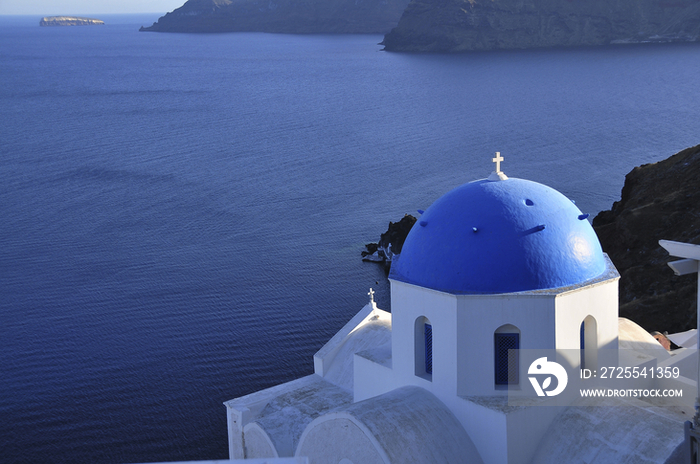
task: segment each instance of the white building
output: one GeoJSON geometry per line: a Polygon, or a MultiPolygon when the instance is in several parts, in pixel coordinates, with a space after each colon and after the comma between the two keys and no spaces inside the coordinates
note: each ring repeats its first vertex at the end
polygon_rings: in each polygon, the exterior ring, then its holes
{"type": "Polygon", "coordinates": [[[551,188],[531,181],[507,178],[500,170],[501,155],[496,154],[496,171],[487,179],[467,183],[444,195],[425,211],[411,231],[390,273],[392,314],[377,308],[372,297],[364,308],[314,356],[315,374],[226,402],[230,458],[308,457],[310,463],[478,463],[493,464],[601,462],[623,463],[675,462],[674,452],[683,439],[683,421],[692,418],[693,397],[674,399],[661,408],[635,398],[581,400],[546,407],[536,401],[515,404],[511,399],[530,388],[528,367],[522,355],[530,350],[551,350],[570,365],[594,371],[603,361],[639,368],[682,366],[682,376],[670,379],[638,379],[643,388],[693,386],[697,371],[689,352],[667,352],[652,336],[631,321],[618,318],[618,273],[603,251],[588,219],[570,200],[551,188]]]}

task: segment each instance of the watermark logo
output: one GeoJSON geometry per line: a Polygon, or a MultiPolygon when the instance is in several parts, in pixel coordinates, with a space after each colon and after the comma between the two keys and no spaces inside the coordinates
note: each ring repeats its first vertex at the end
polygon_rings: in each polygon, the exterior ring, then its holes
{"type": "MultiPolygon", "coordinates": [[[[680,361],[672,363],[658,357],[661,350],[652,349],[646,350],[597,349],[584,369],[580,364],[586,353],[579,349],[519,349],[516,356],[509,356],[509,372],[521,372],[521,376],[515,378],[515,382],[508,385],[508,406],[566,407],[578,401],[589,406],[610,406],[618,398],[639,398],[655,406],[667,407],[672,405],[686,411],[695,396],[695,383],[691,377],[696,374],[683,372],[685,364],[680,361]],[[641,356],[646,360],[642,363],[637,362],[641,356]]],[[[690,352],[683,348],[683,356],[693,356],[698,351],[690,352]]]]}
{"type": "Polygon", "coordinates": [[[547,361],[547,357],[542,357],[535,360],[530,366],[528,370],[529,379],[538,396],[556,396],[563,392],[568,382],[568,376],[564,367],[557,363],[552,361],[547,361]],[[556,383],[554,389],[548,390],[552,386],[552,377],[556,378],[556,383]],[[537,379],[542,378],[542,383],[537,379]]]}

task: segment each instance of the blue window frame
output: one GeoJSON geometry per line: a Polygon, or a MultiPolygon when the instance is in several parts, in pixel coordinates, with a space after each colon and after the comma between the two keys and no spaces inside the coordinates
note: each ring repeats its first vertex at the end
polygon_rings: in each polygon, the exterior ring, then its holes
{"type": "Polygon", "coordinates": [[[495,385],[517,385],[519,382],[519,333],[495,333],[494,348],[495,346],[495,385]]]}
{"type": "Polygon", "coordinates": [[[585,321],[581,323],[580,330],[580,361],[581,369],[585,369],[585,321]]]}
{"type": "Polygon", "coordinates": [[[425,372],[428,374],[432,374],[432,325],[426,323],[424,326],[425,355],[425,372]]]}

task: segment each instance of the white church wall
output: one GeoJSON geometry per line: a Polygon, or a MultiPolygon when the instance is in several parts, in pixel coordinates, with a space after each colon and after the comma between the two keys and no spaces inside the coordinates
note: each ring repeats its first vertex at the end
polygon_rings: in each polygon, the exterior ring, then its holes
{"type": "MultiPolygon", "coordinates": [[[[271,399],[285,391],[289,388],[288,384],[283,384],[261,391],[252,393],[243,397],[228,401],[224,403],[227,411],[227,419],[229,454],[229,459],[245,459],[245,454],[243,432],[245,425],[249,423],[256,415],[261,410],[265,407],[271,399]]],[[[308,376],[303,378],[293,381],[294,384],[304,384],[310,381],[308,376]]]]}
{"type": "Polygon", "coordinates": [[[454,397],[444,402],[455,415],[475,445],[482,459],[485,464],[503,464],[508,462],[507,430],[507,423],[505,414],[487,406],[477,403],[478,400],[488,400],[487,398],[465,399],[454,397]]]}
{"type": "Polygon", "coordinates": [[[245,451],[244,428],[267,403],[276,394],[282,391],[285,387],[277,386],[272,389],[254,393],[238,399],[230,401],[224,403],[227,409],[227,418],[229,449],[229,455],[230,459],[244,459],[246,456],[245,451]]]}
{"type": "MultiPolygon", "coordinates": [[[[618,349],[618,277],[608,280],[565,292],[558,295],[556,299],[556,349],[564,350],[564,356],[573,356],[579,359],[569,359],[570,363],[575,366],[580,365],[581,331],[581,325],[588,317],[592,317],[596,323],[592,325],[596,328],[597,347],[589,347],[590,343],[584,348],[595,351],[593,359],[599,356],[608,356],[618,349]]],[[[584,366],[589,369],[595,369],[598,365],[592,365],[584,366]]],[[[598,359],[595,363],[600,364],[604,359],[598,359]]],[[[616,363],[615,359],[606,361],[616,363]]]]}
{"type": "Polygon", "coordinates": [[[607,281],[598,283],[560,294],[557,298],[556,311],[557,349],[580,349],[580,324],[590,314],[596,319],[598,328],[598,343],[600,348],[617,349],[618,327],[618,277],[607,281]]]}
{"type": "Polygon", "coordinates": [[[229,459],[244,459],[245,455],[243,439],[243,431],[240,418],[240,411],[233,410],[229,407],[227,407],[227,425],[228,439],[229,459]]]}
{"type": "MultiPolygon", "coordinates": [[[[247,424],[244,428],[245,446],[245,458],[275,458],[279,457],[278,451],[275,448],[270,438],[267,434],[256,422],[247,424]]],[[[292,452],[288,453],[282,453],[286,456],[291,456],[292,452]]]]}
{"type": "Polygon", "coordinates": [[[535,407],[522,408],[507,414],[508,460],[503,462],[510,464],[530,464],[541,440],[546,436],[550,426],[559,413],[565,409],[564,407],[546,406],[533,406],[535,407]]]}
{"type": "MultiPolygon", "coordinates": [[[[266,407],[282,398],[290,399],[297,395],[301,395],[305,404],[303,409],[307,415],[312,414],[313,411],[322,412],[333,405],[349,404],[352,400],[350,393],[324,380],[316,374],[308,376],[252,393],[226,402],[229,449],[229,458],[234,459],[241,459],[249,457],[246,453],[246,448],[249,447],[248,437],[244,432],[249,430],[248,425],[264,419],[266,407]]],[[[288,434],[288,428],[275,430],[269,429],[261,433],[269,437],[269,432],[276,433],[280,436],[288,434]]],[[[309,419],[302,414],[293,419],[299,423],[309,419]]],[[[295,425],[290,421],[289,426],[295,425]]],[[[257,428],[262,430],[257,424],[257,428]]]]}
{"type": "Polygon", "coordinates": [[[354,398],[354,402],[360,401],[377,396],[397,388],[399,385],[391,366],[382,365],[374,360],[365,357],[357,353],[354,357],[354,373],[355,373],[353,390],[354,398]]]}
{"type": "MultiPolygon", "coordinates": [[[[470,395],[507,395],[507,389],[495,386],[495,367],[494,334],[499,328],[509,324],[515,327],[520,334],[520,349],[530,349],[554,347],[554,320],[553,316],[554,300],[553,296],[527,293],[511,293],[491,295],[461,295],[457,297],[458,314],[457,319],[458,332],[457,355],[458,385],[457,394],[463,396],[470,395]]],[[[528,366],[519,367],[519,380],[523,380],[528,366]]]]}
{"type": "Polygon", "coordinates": [[[456,394],[456,354],[453,347],[457,345],[456,298],[452,295],[396,281],[391,281],[392,297],[392,361],[396,385],[415,385],[425,388],[439,396],[456,394]],[[432,375],[416,375],[416,367],[417,345],[415,323],[421,317],[427,318],[432,326],[432,356],[433,364],[432,375]]]}
{"type": "Polygon", "coordinates": [[[380,364],[391,365],[391,314],[375,308],[371,313],[344,338],[330,363],[324,362],[323,378],[336,385],[352,392],[354,381],[354,353],[361,353],[380,364]]]}
{"type": "Polygon", "coordinates": [[[379,311],[373,301],[366,305],[349,321],[327,342],[315,353],[313,358],[314,362],[314,372],[322,377],[325,375],[330,366],[333,362],[337,354],[349,336],[353,331],[370,317],[373,312],[379,311]]]}
{"type": "Polygon", "coordinates": [[[446,402],[473,441],[485,464],[525,464],[530,463],[539,443],[546,434],[552,422],[564,408],[551,406],[541,407],[509,407],[505,398],[483,396],[481,397],[454,398],[446,402]]]}
{"type": "Polygon", "coordinates": [[[370,433],[350,415],[345,413],[330,413],[315,420],[308,426],[302,435],[296,454],[299,457],[307,457],[310,464],[325,464],[335,462],[349,462],[357,464],[390,464],[390,461],[384,452],[370,433]]]}

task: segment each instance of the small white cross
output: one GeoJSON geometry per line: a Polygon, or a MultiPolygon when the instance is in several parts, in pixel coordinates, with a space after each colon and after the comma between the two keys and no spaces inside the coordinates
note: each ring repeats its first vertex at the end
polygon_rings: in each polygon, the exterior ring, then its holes
{"type": "Polygon", "coordinates": [[[505,158],[501,157],[500,152],[496,152],[496,157],[491,160],[495,163],[496,163],[496,173],[500,173],[501,171],[500,166],[500,162],[504,160],[504,159],[505,158]]]}
{"type": "Polygon", "coordinates": [[[372,288],[371,287],[368,293],[368,294],[370,297],[370,302],[373,303],[374,303],[374,299],[373,297],[375,292],[374,292],[372,288]]]}

